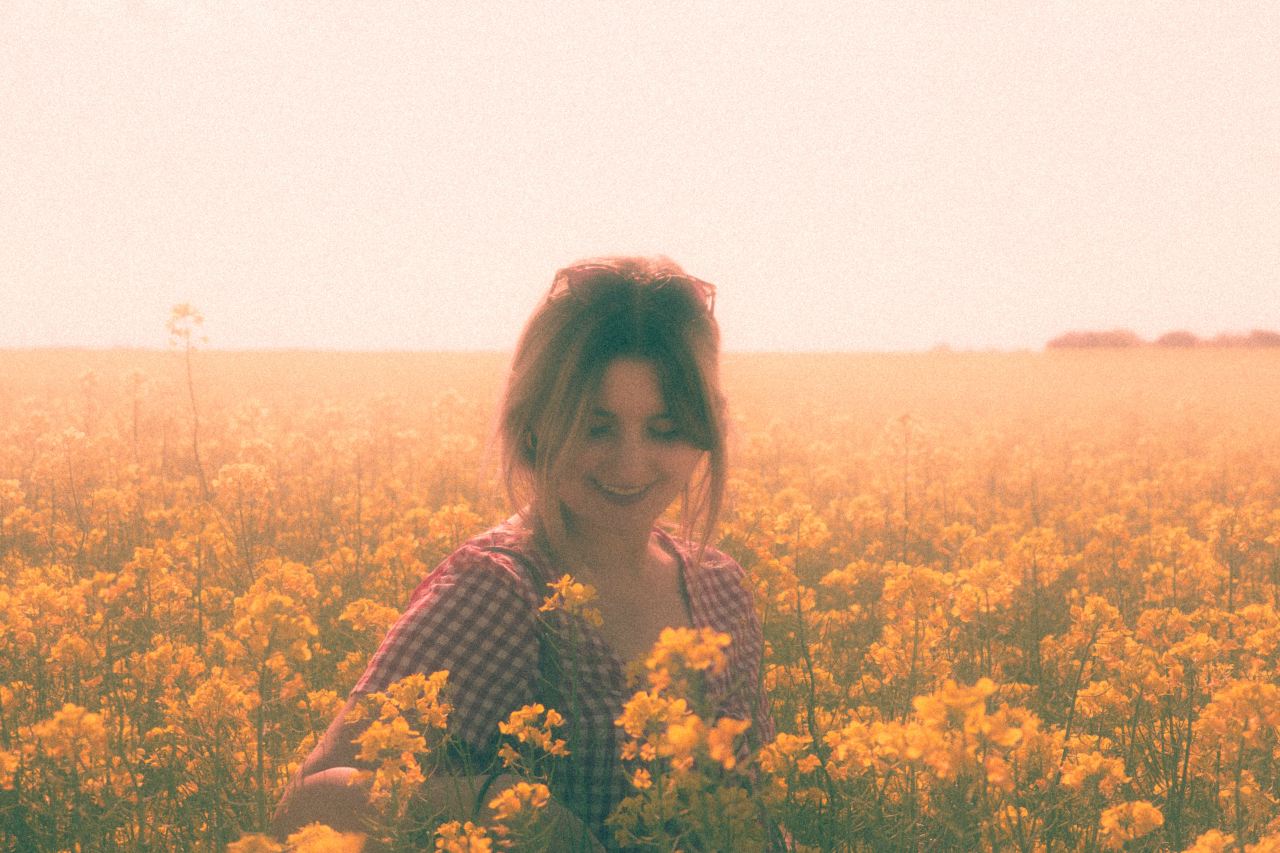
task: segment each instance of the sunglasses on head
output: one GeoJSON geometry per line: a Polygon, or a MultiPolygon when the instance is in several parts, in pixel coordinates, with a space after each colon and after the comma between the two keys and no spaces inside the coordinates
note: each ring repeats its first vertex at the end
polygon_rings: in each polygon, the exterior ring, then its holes
{"type": "Polygon", "coordinates": [[[557,272],[547,297],[550,301],[566,294],[574,298],[582,299],[591,289],[623,281],[632,282],[654,290],[670,288],[689,290],[710,315],[714,313],[716,287],[710,283],[682,273],[661,273],[657,275],[637,275],[623,268],[599,263],[585,263],[563,268],[557,272]]]}

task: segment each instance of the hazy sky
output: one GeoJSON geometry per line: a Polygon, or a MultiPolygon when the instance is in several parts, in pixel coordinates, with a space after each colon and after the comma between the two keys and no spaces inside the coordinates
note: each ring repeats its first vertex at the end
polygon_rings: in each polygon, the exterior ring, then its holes
{"type": "Polygon", "coordinates": [[[0,25],[0,346],[164,346],[171,305],[191,301],[205,313],[210,347],[509,349],[556,268],[583,255],[664,252],[720,288],[717,306],[727,349],[1037,348],[1065,329],[1128,327],[1148,336],[1183,327],[1199,334],[1280,327],[1280,10],[1278,2],[795,2],[249,2],[245,0],[2,0],[0,25]]]}

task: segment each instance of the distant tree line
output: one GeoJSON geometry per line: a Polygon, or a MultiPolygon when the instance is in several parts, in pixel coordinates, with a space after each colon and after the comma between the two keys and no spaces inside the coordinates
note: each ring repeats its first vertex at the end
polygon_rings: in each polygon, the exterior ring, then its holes
{"type": "Polygon", "coordinates": [[[1106,331],[1075,331],[1066,333],[1053,339],[1046,344],[1046,349],[1162,347],[1168,348],[1221,347],[1280,347],[1280,333],[1267,330],[1253,330],[1247,334],[1222,333],[1210,338],[1201,338],[1190,332],[1182,330],[1168,332],[1151,341],[1146,341],[1133,331],[1125,329],[1106,331]]]}

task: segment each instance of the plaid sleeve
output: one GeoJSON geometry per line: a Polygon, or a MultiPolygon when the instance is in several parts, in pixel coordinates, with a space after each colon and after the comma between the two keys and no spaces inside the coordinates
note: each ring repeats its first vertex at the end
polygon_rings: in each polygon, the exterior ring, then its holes
{"type": "Polygon", "coordinates": [[[752,719],[748,737],[759,745],[771,742],[776,734],[769,700],[764,690],[762,676],[764,645],[762,630],[745,571],[733,558],[713,548],[708,548],[699,571],[708,623],[731,634],[732,641],[727,653],[727,666],[720,685],[721,711],[729,716],[752,719]]]}
{"type": "Polygon", "coordinates": [[[751,596],[746,586],[745,572],[739,566],[739,571],[744,576],[740,582],[747,600],[748,606],[743,628],[744,640],[744,647],[748,649],[744,679],[753,686],[752,697],[749,703],[753,721],[753,727],[756,731],[759,745],[770,743],[775,739],[775,725],[772,717],[771,704],[763,686],[763,667],[764,645],[762,627],[751,596]]]}
{"type": "Polygon", "coordinates": [[[530,585],[506,556],[466,544],[445,560],[415,593],[408,609],[390,629],[352,693],[375,692],[410,674],[449,670],[446,696],[454,707],[449,717],[449,731],[475,747],[485,747],[498,733],[497,726],[512,710],[533,701],[538,663],[536,620],[530,585]]]}

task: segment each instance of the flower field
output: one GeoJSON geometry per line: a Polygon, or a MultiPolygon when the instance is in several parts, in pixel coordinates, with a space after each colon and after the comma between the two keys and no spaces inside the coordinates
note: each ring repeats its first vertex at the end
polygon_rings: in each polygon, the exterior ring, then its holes
{"type": "MultiPolygon", "coordinates": [[[[766,680],[779,736],[751,753],[743,722],[711,718],[698,704],[697,680],[723,658],[717,636],[674,631],[653,651],[621,722],[633,792],[610,821],[620,842],[643,849],[755,850],[777,838],[799,850],[1280,850],[1280,357],[1274,351],[1180,351],[726,356],[724,374],[734,425],[729,493],[718,545],[748,569],[767,639],[766,680]]],[[[262,835],[285,783],[333,716],[417,581],[462,541],[508,515],[489,437],[505,356],[193,352],[189,376],[182,352],[0,352],[0,850],[355,850],[356,840],[312,827],[281,846],[262,835]]],[[[527,780],[493,799],[492,816],[416,814],[411,795],[439,756],[449,689],[444,675],[403,682],[366,707],[373,790],[386,810],[385,842],[396,849],[537,849],[561,740],[555,708],[523,708],[502,726],[506,767],[527,780]]],[[[590,592],[566,578],[546,606],[590,619],[590,592]]]]}

